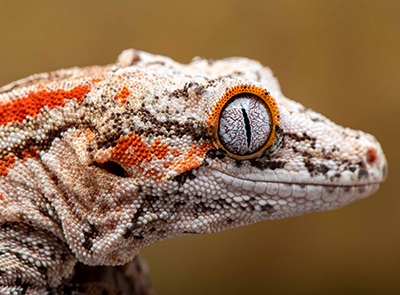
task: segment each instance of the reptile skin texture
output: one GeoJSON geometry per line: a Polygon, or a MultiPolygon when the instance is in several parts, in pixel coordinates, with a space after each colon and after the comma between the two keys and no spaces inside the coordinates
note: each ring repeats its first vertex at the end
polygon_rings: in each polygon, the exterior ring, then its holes
{"type": "Polygon", "coordinates": [[[152,294],[147,268],[136,256],[140,248],[160,240],[188,234],[206,234],[261,221],[290,217],[307,213],[339,208],[374,193],[386,177],[387,165],[381,146],[372,135],[339,126],[323,116],[285,97],[271,71],[257,62],[246,58],[230,58],[219,60],[195,59],[185,66],[168,58],[130,49],[122,52],[116,63],[109,65],[67,69],[33,75],[0,88],[0,294],[152,294]],[[107,284],[72,280],[77,262],[78,268],[103,267],[100,272],[115,269],[133,285],[118,293],[119,283],[107,284]]]}

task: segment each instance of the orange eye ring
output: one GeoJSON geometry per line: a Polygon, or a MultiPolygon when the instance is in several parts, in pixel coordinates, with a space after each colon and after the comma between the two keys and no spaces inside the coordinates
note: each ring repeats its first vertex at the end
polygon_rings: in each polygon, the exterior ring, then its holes
{"type": "Polygon", "coordinates": [[[223,96],[219,99],[207,120],[207,125],[210,126],[212,135],[215,139],[215,146],[222,149],[231,157],[235,159],[242,160],[253,159],[265,152],[270,147],[274,144],[277,139],[276,128],[280,122],[280,113],[275,99],[263,88],[251,85],[238,85],[227,90],[223,96]],[[221,141],[221,137],[219,133],[221,115],[224,110],[226,105],[231,101],[231,99],[244,94],[249,94],[254,95],[261,99],[265,105],[270,119],[270,130],[269,137],[262,146],[254,152],[246,154],[236,154],[228,150],[221,141]]]}

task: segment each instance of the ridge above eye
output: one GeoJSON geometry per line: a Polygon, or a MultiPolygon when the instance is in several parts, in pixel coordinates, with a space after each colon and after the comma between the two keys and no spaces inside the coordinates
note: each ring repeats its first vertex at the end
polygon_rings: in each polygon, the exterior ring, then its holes
{"type": "Polygon", "coordinates": [[[241,160],[254,158],[260,155],[277,140],[275,130],[277,125],[279,125],[279,111],[276,102],[265,89],[256,86],[246,85],[239,85],[227,90],[223,97],[218,101],[212,113],[209,118],[209,122],[213,125],[214,135],[218,147],[223,149],[229,156],[241,160]]]}

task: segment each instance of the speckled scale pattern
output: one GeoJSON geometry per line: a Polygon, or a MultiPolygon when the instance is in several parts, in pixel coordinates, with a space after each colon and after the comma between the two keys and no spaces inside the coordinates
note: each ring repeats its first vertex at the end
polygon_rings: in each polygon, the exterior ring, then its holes
{"type": "MultiPolygon", "coordinates": [[[[270,70],[257,62],[246,58],[230,58],[214,61],[197,58],[185,66],[168,58],[130,49],[122,52],[115,64],[55,71],[31,76],[0,88],[0,294],[58,294],[67,288],[76,261],[91,265],[121,265],[130,262],[141,247],[160,240],[185,234],[214,232],[263,220],[277,219],[317,211],[335,209],[376,192],[386,175],[386,160],[380,145],[372,135],[338,126],[321,115],[283,96],[277,81],[270,70]],[[220,111],[227,99],[227,93],[236,93],[250,88],[266,97],[271,108],[273,137],[265,150],[254,158],[242,159],[228,154],[220,145],[216,128],[220,111]]],[[[81,293],[96,294],[83,288],[81,293]]]]}

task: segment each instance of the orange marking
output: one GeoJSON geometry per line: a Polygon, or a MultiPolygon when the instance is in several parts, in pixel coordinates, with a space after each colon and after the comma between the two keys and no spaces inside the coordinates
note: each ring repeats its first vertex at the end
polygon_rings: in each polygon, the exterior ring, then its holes
{"type": "Polygon", "coordinates": [[[120,100],[119,105],[120,107],[124,105],[126,102],[127,97],[130,95],[130,92],[127,87],[124,86],[122,90],[117,94],[114,97],[115,100],[120,100]]]}
{"type": "Polygon", "coordinates": [[[171,154],[175,157],[178,157],[180,154],[178,151],[174,150],[170,150],[171,154]]]}
{"type": "Polygon", "coordinates": [[[4,198],[3,197],[1,193],[0,196],[0,200],[4,198]]]}
{"type": "Polygon", "coordinates": [[[15,162],[15,158],[13,154],[9,154],[11,155],[7,155],[3,160],[0,160],[0,176],[6,176],[8,168],[12,167],[13,166],[15,162]]]}
{"type": "Polygon", "coordinates": [[[111,150],[111,160],[123,164],[128,165],[132,165],[139,166],[142,162],[146,160],[149,162],[152,160],[150,150],[146,144],[142,142],[141,137],[133,133],[125,137],[119,139],[116,146],[111,150]]]}
{"type": "Polygon", "coordinates": [[[199,151],[198,156],[203,158],[204,157],[206,152],[209,150],[214,148],[214,147],[213,143],[209,142],[205,142],[207,143],[203,143],[199,148],[199,151]]]}
{"type": "Polygon", "coordinates": [[[179,160],[173,165],[173,169],[179,173],[182,173],[196,168],[200,166],[201,162],[198,158],[203,158],[207,150],[208,150],[214,147],[212,143],[208,142],[207,143],[203,143],[200,147],[195,145],[188,151],[187,155],[185,155],[183,159],[179,160]]]}
{"type": "Polygon", "coordinates": [[[93,79],[89,82],[97,83],[102,81],[103,80],[99,78],[95,78],[93,79]]]}
{"type": "Polygon", "coordinates": [[[76,98],[77,102],[81,102],[86,94],[90,91],[90,87],[86,85],[82,86],[78,86],[68,91],[61,89],[50,91],[43,90],[30,93],[28,96],[20,98],[2,105],[0,105],[0,125],[5,125],[10,122],[17,122],[22,123],[25,118],[29,116],[36,118],[40,111],[44,106],[48,106],[49,109],[53,109],[58,106],[65,106],[66,100],[72,99],[76,98]]]}
{"type": "Polygon", "coordinates": [[[160,139],[156,139],[151,148],[150,151],[153,154],[159,159],[165,159],[166,156],[169,150],[168,146],[166,145],[161,144],[161,140],[160,139]]]}
{"type": "Polygon", "coordinates": [[[38,152],[32,147],[28,147],[30,148],[26,151],[23,151],[22,153],[24,161],[25,160],[29,158],[38,158],[39,156],[39,152],[38,152]]]}
{"type": "Polygon", "coordinates": [[[169,161],[160,164],[166,169],[171,169],[181,173],[196,168],[201,165],[201,160],[209,149],[214,148],[214,146],[210,141],[199,146],[194,145],[183,155],[174,150],[170,150],[168,146],[162,143],[160,139],[156,139],[151,146],[148,145],[142,141],[141,137],[133,133],[118,140],[117,144],[110,152],[110,158],[106,160],[114,161],[122,165],[133,166],[138,166],[140,172],[149,177],[161,177],[159,173],[164,174],[160,170],[147,168],[144,166],[139,166],[144,162],[150,163],[154,159],[162,160],[166,158],[169,151],[175,156],[181,155],[181,157],[174,162],[169,161]]]}
{"type": "Polygon", "coordinates": [[[160,139],[156,139],[151,147],[146,144],[142,142],[141,137],[133,133],[125,137],[119,139],[116,146],[111,150],[111,156],[110,160],[115,161],[122,164],[139,166],[143,161],[152,162],[153,156],[159,159],[165,159],[169,149],[167,145],[162,144],[160,139]]]}
{"type": "Polygon", "coordinates": [[[174,168],[178,173],[182,173],[187,171],[193,169],[197,168],[201,163],[200,160],[195,157],[197,150],[197,146],[193,146],[188,152],[187,155],[185,155],[184,159],[179,160],[175,163],[174,168]]]}

